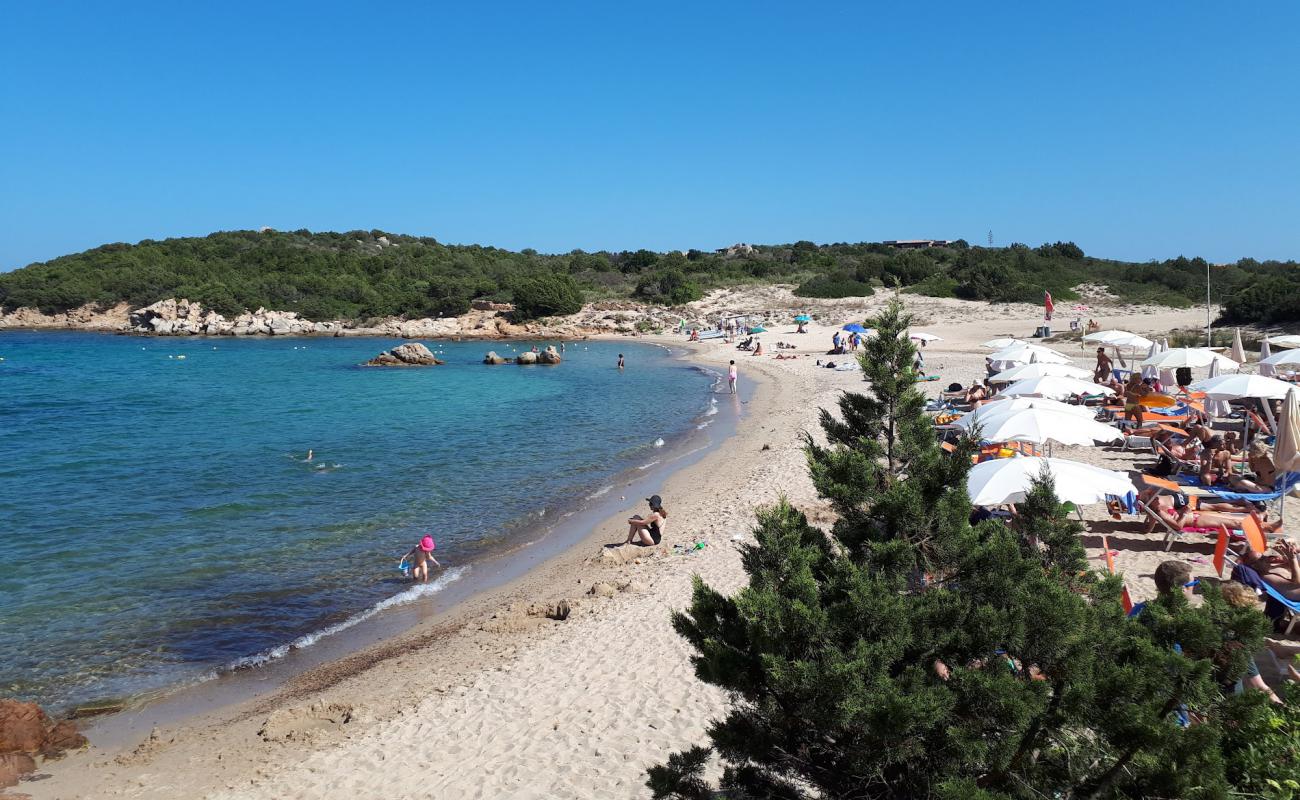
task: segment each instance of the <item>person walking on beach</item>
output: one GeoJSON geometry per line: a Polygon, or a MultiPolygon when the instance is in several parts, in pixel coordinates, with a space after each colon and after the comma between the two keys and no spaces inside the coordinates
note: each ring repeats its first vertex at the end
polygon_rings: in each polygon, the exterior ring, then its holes
{"type": "Polygon", "coordinates": [[[666,522],[667,513],[663,506],[661,497],[657,494],[647,498],[651,513],[647,518],[637,514],[628,519],[629,527],[629,532],[624,544],[635,543],[642,546],[657,546],[661,541],[666,522]]]}
{"type": "Polygon", "coordinates": [[[737,394],[737,383],[738,373],[736,363],[733,359],[729,362],[728,379],[730,394],[737,394]]]}
{"type": "Polygon", "coordinates": [[[409,565],[412,580],[418,580],[427,583],[430,570],[429,566],[430,562],[435,566],[441,568],[440,563],[432,556],[432,552],[435,548],[435,544],[431,535],[425,535],[418,544],[405,554],[399,562],[399,568],[405,563],[409,565]]]}
{"type": "Polygon", "coordinates": [[[618,356],[617,368],[621,370],[624,369],[625,364],[624,360],[624,356],[621,352],[618,356]]]}

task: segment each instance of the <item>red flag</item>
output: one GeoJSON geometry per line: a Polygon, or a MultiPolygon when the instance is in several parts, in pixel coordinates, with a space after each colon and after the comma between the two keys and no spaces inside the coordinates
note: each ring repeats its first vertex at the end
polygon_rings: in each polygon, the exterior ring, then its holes
{"type": "Polygon", "coordinates": [[[1052,315],[1054,311],[1054,304],[1051,296],[1050,291],[1045,291],[1045,298],[1044,302],[1045,310],[1045,320],[1049,321],[1052,319],[1052,315]]]}

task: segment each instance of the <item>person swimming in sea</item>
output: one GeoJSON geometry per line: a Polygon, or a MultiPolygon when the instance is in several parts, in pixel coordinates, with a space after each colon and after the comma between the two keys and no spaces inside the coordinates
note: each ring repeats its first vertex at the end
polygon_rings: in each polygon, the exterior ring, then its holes
{"type": "Polygon", "coordinates": [[[433,557],[432,553],[436,545],[431,535],[425,535],[418,544],[405,554],[399,562],[399,568],[409,564],[411,579],[427,583],[430,570],[430,562],[436,567],[441,568],[441,564],[433,557]]]}
{"type": "Polygon", "coordinates": [[[306,456],[305,461],[310,462],[313,460],[314,454],[313,450],[309,449],[306,456]]]}
{"type": "Polygon", "coordinates": [[[621,352],[618,356],[617,369],[624,369],[625,364],[624,360],[624,356],[621,352]]]}
{"type": "Polygon", "coordinates": [[[629,527],[629,532],[624,544],[630,544],[634,543],[643,546],[654,546],[661,543],[667,515],[659,495],[654,495],[646,499],[652,512],[647,518],[637,514],[628,519],[629,527]]]}

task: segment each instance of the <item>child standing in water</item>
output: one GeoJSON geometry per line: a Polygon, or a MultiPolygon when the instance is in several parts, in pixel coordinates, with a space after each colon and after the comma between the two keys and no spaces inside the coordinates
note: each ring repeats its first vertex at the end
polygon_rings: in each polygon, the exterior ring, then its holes
{"type": "Polygon", "coordinates": [[[621,370],[625,367],[624,360],[624,356],[621,352],[618,356],[617,368],[621,370]]]}
{"type": "Polygon", "coordinates": [[[441,568],[440,563],[432,556],[432,552],[435,548],[435,544],[431,535],[425,535],[418,544],[405,554],[399,563],[399,567],[404,563],[409,563],[411,570],[411,580],[420,580],[427,583],[430,570],[429,565],[430,561],[435,566],[441,568]]]}
{"type": "Polygon", "coordinates": [[[734,360],[730,360],[728,374],[729,389],[731,394],[736,394],[737,388],[737,368],[734,360]]]}

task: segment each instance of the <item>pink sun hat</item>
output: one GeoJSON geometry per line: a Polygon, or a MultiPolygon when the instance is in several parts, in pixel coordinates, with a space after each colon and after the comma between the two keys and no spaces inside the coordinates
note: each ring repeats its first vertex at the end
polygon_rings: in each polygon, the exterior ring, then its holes
{"type": "Polygon", "coordinates": [[[425,535],[421,540],[419,546],[421,550],[428,552],[435,550],[435,543],[431,535],[425,535]]]}

